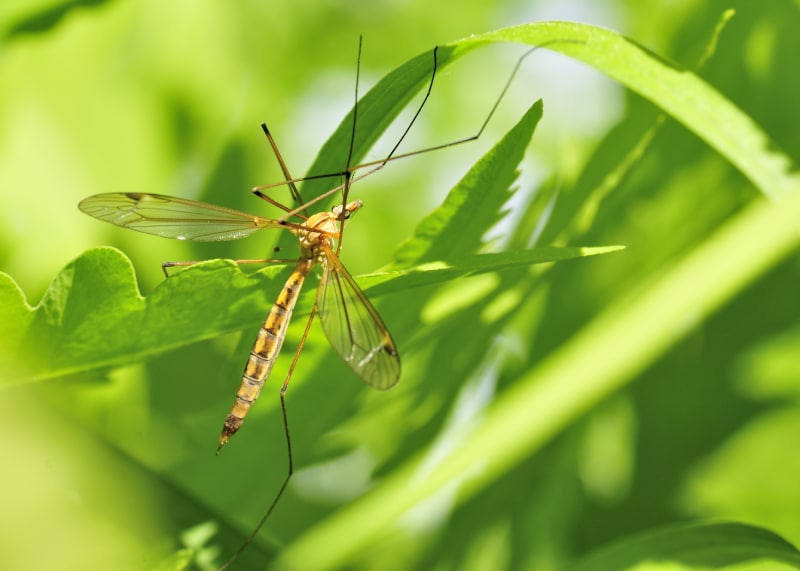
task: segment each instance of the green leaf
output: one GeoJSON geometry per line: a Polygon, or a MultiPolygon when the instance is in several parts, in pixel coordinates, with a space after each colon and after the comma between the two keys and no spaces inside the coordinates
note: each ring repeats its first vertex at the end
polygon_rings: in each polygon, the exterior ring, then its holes
{"type": "Polygon", "coordinates": [[[651,563],[680,565],[684,569],[715,569],[752,561],[768,561],[781,562],[800,568],[800,552],[791,544],[776,534],[758,527],[735,523],[701,523],[677,525],[632,536],[596,552],[567,567],[568,571],[620,571],[628,569],[640,569],[640,565],[651,563]]]}
{"type": "Polygon", "coordinates": [[[615,252],[623,249],[623,246],[609,246],[605,247],[543,247],[534,249],[462,256],[451,262],[437,261],[424,264],[405,270],[393,270],[365,275],[358,280],[372,296],[376,296],[405,291],[411,288],[442,284],[461,277],[501,271],[525,268],[532,265],[560,261],[615,252]]]}
{"type": "Polygon", "coordinates": [[[470,170],[449,194],[443,204],[427,216],[417,227],[413,236],[395,252],[395,263],[402,267],[410,264],[457,258],[463,252],[474,252],[482,243],[483,234],[499,219],[501,209],[509,197],[509,190],[518,176],[517,167],[521,161],[534,130],[542,115],[542,103],[538,100],[512,130],[470,170]]]}
{"type": "MultiPolygon", "coordinates": [[[[3,307],[3,321],[11,326],[5,328],[3,342],[26,368],[15,375],[4,376],[5,383],[39,380],[72,374],[78,371],[109,367],[139,361],[178,346],[240,328],[243,322],[254,322],[269,304],[262,293],[267,276],[276,272],[275,267],[247,277],[232,262],[216,261],[201,264],[166,281],[147,300],[139,294],[130,260],[115,248],[98,248],[86,252],[63,269],[53,280],[41,302],[33,309],[27,308],[21,296],[3,307]],[[19,353],[29,357],[21,360],[19,353]]],[[[10,298],[17,286],[7,277],[0,288],[2,297],[10,298]]]]}
{"type": "Polygon", "coordinates": [[[536,45],[546,44],[547,48],[584,62],[601,71],[655,104],[722,154],[770,198],[780,198],[794,191],[800,179],[788,157],[777,149],[760,127],[729,100],[693,73],[655,56],[631,40],[613,31],[588,25],[570,22],[545,22],[519,26],[472,37],[451,45],[456,52],[494,41],[513,41],[536,45]]]}
{"type": "MultiPolygon", "coordinates": [[[[55,378],[79,372],[139,362],[178,347],[258,324],[269,309],[287,269],[280,267],[265,268],[248,276],[233,261],[215,260],[201,263],[166,280],[150,296],[143,298],[137,288],[130,260],[115,248],[98,248],[86,252],[58,274],[39,305],[29,309],[13,279],[0,273],[0,295],[3,299],[3,345],[15,349],[6,353],[2,383],[11,384],[55,378]],[[20,359],[18,352],[35,351],[36,359],[20,359]],[[14,362],[29,363],[24,371],[14,370],[14,362]]],[[[360,280],[371,295],[381,295],[405,291],[410,288],[440,284],[467,275],[498,271],[616,251],[619,247],[601,248],[546,248],[510,253],[487,254],[465,257],[457,264],[433,263],[426,266],[369,275],[360,280]]],[[[309,310],[316,292],[312,286],[305,292],[304,309],[309,310]]]]}

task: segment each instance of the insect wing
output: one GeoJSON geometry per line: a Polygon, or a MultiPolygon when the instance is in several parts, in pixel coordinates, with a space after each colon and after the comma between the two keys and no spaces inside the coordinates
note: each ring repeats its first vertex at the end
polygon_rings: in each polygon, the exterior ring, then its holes
{"type": "Polygon", "coordinates": [[[324,271],[318,294],[318,307],[321,325],[332,347],[361,379],[376,389],[383,390],[389,389],[397,383],[400,375],[400,363],[395,344],[379,315],[329,246],[325,245],[324,271]]]}
{"type": "Polygon", "coordinates": [[[168,238],[199,241],[214,241],[233,240],[247,236],[258,230],[268,227],[282,227],[278,222],[219,206],[175,197],[154,194],[136,193],[106,193],[88,197],[79,203],[80,210],[89,215],[124,228],[168,238]]]}

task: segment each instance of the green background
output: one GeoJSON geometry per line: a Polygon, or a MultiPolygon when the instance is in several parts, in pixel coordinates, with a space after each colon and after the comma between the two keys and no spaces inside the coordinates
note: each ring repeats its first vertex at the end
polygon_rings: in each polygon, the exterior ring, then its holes
{"type": "MultiPolygon", "coordinates": [[[[0,8],[0,269],[12,276],[35,306],[58,271],[85,250],[103,244],[119,246],[133,261],[141,293],[149,296],[162,280],[159,264],[165,260],[269,256],[276,237],[268,235],[227,244],[187,244],[136,234],[94,221],[76,210],[80,198],[105,191],[172,193],[271,216],[247,189],[282,178],[258,125],[268,122],[294,175],[300,175],[352,104],[358,35],[363,33],[362,93],[387,71],[435,45],[504,26],[544,19],[572,19],[614,28],[663,58],[694,69],[725,8],[738,10],[699,75],[753,119],[795,164],[800,153],[797,2],[771,2],[458,3],[458,7],[414,5],[104,2],[64,4],[9,3],[0,8]]],[[[573,246],[626,245],[621,253],[510,274],[486,274],[447,284],[385,294],[374,300],[397,340],[405,368],[400,385],[388,394],[369,391],[338,363],[315,325],[287,396],[298,474],[241,568],[257,568],[339,512],[386,475],[403,474],[408,461],[420,463],[412,478],[420,479],[475,428],[495,395],[507,392],[611,305],[623,308],[761,196],[737,169],[682,126],[668,119],[621,179],[607,179],[657,121],[658,110],[599,73],[560,54],[533,53],[480,142],[400,161],[353,188],[366,205],[348,227],[343,260],[356,276],[393,262],[393,254],[471,165],[541,97],[545,107],[511,205],[521,213],[535,188],[579,210],[567,223],[554,215],[544,243],[573,246]]],[[[800,375],[800,275],[797,255],[776,258],[744,251],[734,260],[759,278],[721,305],[665,319],[665,340],[680,330],[681,341],[628,374],[626,389],[591,399],[527,453],[471,490],[466,474],[345,558],[350,567],[368,569],[555,569],[610,541],[662,525],[717,518],[764,526],[796,544],[800,541],[800,462],[796,453],[800,375]]],[[[242,321],[238,331],[171,350],[123,367],[4,387],[0,403],[4,443],[0,564],[4,568],[177,568],[190,555],[200,567],[221,563],[258,519],[285,475],[285,456],[277,394],[284,358],[241,432],[218,458],[212,452],[262,311],[242,321]],[[202,542],[205,521],[222,530],[199,549],[172,556],[183,544],[202,542]]],[[[438,75],[430,102],[403,148],[409,150],[458,139],[477,130],[521,51],[519,47],[499,45],[476,51],[438,75]]],[[[605,366],[602,355],[584,363],[587,376],[563,382],[579,394],[605,366]]],[[[370,159],[384,156],[408,121],[408,112],[370,154],[370,159]]],[[[607,348],[607,358],[636,353],[637,332],[607,348]]],[[[502,240],[539,219],[512,219],[491,234],[502,240]]],[[[727,292],[723,269],[708,265],[704,278],[727,292]]],[[[286,274],[279,274],[262,293],[267,308],[286,274]]],[[[691,283],[666,292],[676,300],[693,294],[691,283]]],[[[296,347],[303,318],[291,329],[287,347],[296,347]]],[[[36,337],[24,359],[36,359],[36,337]]],[[[523,438],[511,426],[502,439],[523,438]]],[[[481,473],[480,453],[471,470],[481,473]]]]}

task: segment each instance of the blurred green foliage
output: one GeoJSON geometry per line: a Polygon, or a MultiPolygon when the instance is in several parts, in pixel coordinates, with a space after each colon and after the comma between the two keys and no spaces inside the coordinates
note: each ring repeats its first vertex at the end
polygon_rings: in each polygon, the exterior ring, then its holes
{"type": "MultiPolygon", "coordinates": [[[[363,32],[362,92],[388,70],[440,43],[499,27],[546,18],[576,19],[615,28],[664,59],[693,70],[725,8],[737,8],[700,76],[749,115],[794,163],[800,158],[800,77],[795,71],[800,45],[800,9],[796,2],[684,2],[578,4],[463,2],[455,10],[419,2],[373,4],[265,3],[46,2],[6,3],[0,10],[0,269],[12,276],[35,305],[59,270],[84,250],[102,244],[116,245],[132,258],[141,291],[148,296],[161,280],[160,261],[270,255],[270,237],[205,245],[162,240],[96,223],[75,208],[80,198],[100,192],[129,191],[173,194],[271,215],[247,189],[283,178],[257,125],[267,120],[295,177],[302,173],[352,104],[357,36],[363,32]]],[[[541,96],[545,109],[511,205],[522,217],[494,231],[498,247],[524,248],[556,196],[559,207],[572,199],[584,218],[544,229],[547,243],[573,245],[625,244],[626,251],[528,272],[502,272],[386,295],[376,302],[399,343],[404,369],[401,385],[387,394],[374,393],[352,379],[315,326],[287,395],[298,474],[256,543],[244,553],[238,568],[260,568],[316,526],[346,512],[353,500],[422,454],[421,478],[482,420],[484,411],[612,304],[622,306],[762,196],[743,175],[684,127],[669,119],[653,132],[659,112],[652,104],[559,55],[534,53],[480,142],[394,163],[353,189],[367,206],[348,227],[343,258],[355,276],[382,266],[471,165],[541,96]],[[625,171],[617,169],[649,132],[654,139],[625,171]]],[[[599,400],[528,456],[469,494],[453,485],[417,507],[348,563],[354,569],[556,569],[603,545],[658,526],[717,517],[766,528],[800,544],[797,453],[800,334],[800,269],[796,255],[783,259],[714,313],[669,324],[684,337],[613,396],[599,400]]],[[[259,518],[286,472],[277,386],[288,365],[283,358],[241,433],[218,458],[212,452],[254,333],[250,327],[102,374],[80,375],[3,391],[0,401],[6,444],[0,502],[4,515],[0,565],[7,569],[148,568],[215,567],[233,550],[259,518]]],[[[478,128],[520,52],[504,45],[473,53],[437,76],[432,98],[404,147],[405,151],[468,136],[478,128]]],[[[409,115],[402,116],[368,156],[380,159],[399,137],[409,115]]],[[[287,341],[287,354],[296,344],[304,323],[299,318],[287,341]]],[[[758,266],[760,260],[742,254],[742,266],[758,266]]],[[[289,251],[292,237],[273,237],[289,251]]],[[[281,280],[262,299],[268,305],[281,280]]]]}

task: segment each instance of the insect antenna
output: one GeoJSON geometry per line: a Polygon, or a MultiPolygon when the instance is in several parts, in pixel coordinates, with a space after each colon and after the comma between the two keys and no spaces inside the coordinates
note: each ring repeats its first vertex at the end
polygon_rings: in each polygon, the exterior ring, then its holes
{"type": "Polygon", "coordinates": [[[354,95],[353,117],[351,127],[351,134],[348,148],[348,152],[344,174],[344,180],[342,184],[342,192],[341,215],[339,222],[339,235],[337,241],[336,252],[337,256],[341,250],[342,240],[347,212],[347,201],[353,173],[351,167],[357,123],[358,97],[363,38],[360,34],[358,45],[356,73],[354,95]]]}

